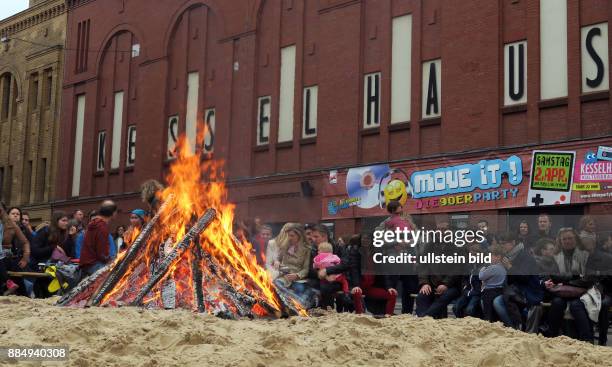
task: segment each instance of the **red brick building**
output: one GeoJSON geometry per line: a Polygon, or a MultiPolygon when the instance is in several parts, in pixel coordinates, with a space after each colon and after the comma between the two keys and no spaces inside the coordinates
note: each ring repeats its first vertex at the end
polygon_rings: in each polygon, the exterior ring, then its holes
{"type": "MultiPolygon", "coordinates": [[[[581,160],[586,151],[612,146],[612,101],[609,95],[610,42],[607,25],[612,17],[612,3],[602,0],[483,1],[405,0],[256,0],[234,1],[206,0],[105,0],[70,0],[69,5],[59,170],[55,209],[93,208],[104,197],[113,196],[124,210],[139,206],[139,183],[150,178],[162,179],[170,158],[168,152],[179,132],[195,137],[197,119],[214,127],[214,136],[207,137],[205,150],[214,149],[213,157],[225,160],[231,198],[238,206],[238,216],[274,222],[327,220],[336,224],[336,232],[343,235],[359,229],[368,213],[351,208],[340,215],[327,211],[329,197],[341,196],[343,187],[334,188],[329,172],[336,170],[341,177],[348,168],[378,163],[429,167],[448,166],[450,161],[474,161],[522,153],[523,192],[527,195],[532,149],[577,151],[575,160],[581,160]]],[[[595,200],[580,198],[581,192],[571,192],[573,213],[609,214],[611,207],[606,178],[599,178],[602,196],[595,200]]],[[[506,205],[457,206],[450,210],[473,218],[522,208],[528,204],[518,200],[506,205]]]]}

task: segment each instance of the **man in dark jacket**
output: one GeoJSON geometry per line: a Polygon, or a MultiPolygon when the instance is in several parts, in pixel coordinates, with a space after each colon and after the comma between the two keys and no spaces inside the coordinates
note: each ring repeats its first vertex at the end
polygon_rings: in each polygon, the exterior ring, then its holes
{"type": "Polygon", "coordinates": [[[84,241],[80,256],[80,266],[89,276],[98,270],[106,265],[110,260],[109,228],[108,223],[116,215],[117,205],[112,201],[108,200],[103,202],[98,212],[98,216],[89,223],[84,237],[84,241]]]}
{"type": "MultiPolygon", "coordinates": [[[[463,269],[459,270],[459,266],[454,266],[447,264],[419,264],[419,292],[416,299],[416,313],[418,317],[430,316],[436,318],[443,318],[447,316],[447,307],[452,301],[460,296],[461,292],[461,274],[463,269]]],[[[423,255],[430,253],[435,256],[451,254],[455,252],[461,252],[459,248],[455,247],[453,243],[446,243],[440,240],[440,241],[427,244],[423,255]]],[[[436,229],[442,233],[449,230],[449,221],[447,215],[436,217],[436,229]]]]}
{"type": "MultiPolygon", "coordinates": [[[[424,264],[419,271],[419,292],[416,299],[416,313],[418,317],[430,316],[436,318],[443,318],[447,316],[447,307],[452,301],[460,296],[461,283],[462,277],[456,274],[452,274],[452,271],[443,267],[438,264],[424,264]]],[[[430,252],[436,255],[444,254],[442,247],[447,246],[443,244],[430,244],[426,253],[430,252]]]]}
{"type": "MultiPolygon", "coordinates": [[[[539,305],[543,298],[544,292],[540,285],[539,270],[537,263],[534,257],[530,255],[522,242],[518,242],[516,234],[510,233],[505,233],[499,236],[499,242],[504,252],[504,257],[501,264],[507,269],[507,286],[503,296],[497,297],[494,301],[494,307],[497,314],[501,320],[507,327],[520,328],[522,320],[522,310],[525,308],[530,309],[539,305]]],[[[529,326],[527,331],[534,331],[539,323],[539,318],[528,322],[529,326]]]]}

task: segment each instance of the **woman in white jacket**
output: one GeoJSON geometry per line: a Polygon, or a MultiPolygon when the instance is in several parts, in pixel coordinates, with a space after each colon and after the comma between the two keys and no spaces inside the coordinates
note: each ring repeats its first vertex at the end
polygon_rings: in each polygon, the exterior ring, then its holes
{"type": "Polygon", "coordinates": [[[272,279],[278,278],[280,263],[279,258],[280,252],[280,248],[283,244],[287,242],[288,238],[288,229],[292,228],[296,223],[286,223],[281,229],[279,233],[275,238],[270,240],[267,247],[265,257],[265,267],[272,279]]]}

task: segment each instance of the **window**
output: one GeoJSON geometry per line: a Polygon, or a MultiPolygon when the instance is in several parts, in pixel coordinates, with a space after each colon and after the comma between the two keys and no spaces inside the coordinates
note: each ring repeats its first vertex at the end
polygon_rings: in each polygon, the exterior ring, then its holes
{"type": "Polygon", "coordinates": [[[90,21],[91,20],[85,20],[78,23],[77,30],[77,46],[76,55],[75,72],[79,73],[87,71],[88,56],[89,50],[90,21]]]}
{"type": "Polygon", "coordinates": [[[292,141],[293,137],[294,119],[294,107],[296,56],[296,47],[293,45],[281,49],[281,67],[279,105],[279,119],[278,142],[285,142],[292,141]]]}
{"type": "Polygon", "coordinates": [[[199,88],[199,73],[196,72],[188,73],[187,107],[186,105],[186,136],[188,140],[189,150],[190,153],[195,153],[195,148],[197,137],[197,114],[198,110],[199,88]]]}
{"type": "Polygon", "coordinates": [[[411,109],[411,65],[412,31],[412,15],[405,15],[393,19],[392,32],[392,42],[391,103],[391,124],[410,121],[411,109]]]}
{"type": "Polygon", "coordinates": [[[316,136],[317,132],[317,124],[318,102],[318,86],[313,86],[304,88],[303,99],[303,121],[302,138],[308,138],[316,136]]]}
{"type": "Polygon", "coordinates": [[[106,155],[105,157],[106,149],[106,131],[101,131],[98,133],[97,150],[97,157],[96,170],[99,172],[104,171],[105,167],[105,163],[106,155]]]}
{"type": "Polygon", "coordinates": [[[30,106],[31,110],[34,110],[38,108],[38,102],[39,84],[38,73],[35,73],[30,76],[31,79],[29,95],[30,101],[30,106]]]}
{"type": "Polygon", "coordinates": [[[22,187],[22,203],[29,204],[30,202],[31,194],[30,196],[31,190],[31,179],[33,172],[33,161],[29,160],[24,167],[22,187]]]}
{"type": "Polygon", "coordinates": [[[122,138],[123,114],[124,91],[119,91],[114,94],[114,107],[112,139],[111,164],[110,168],[113,169],[119,168],[120,164],[120,158],[122,138]]]}
{"type": "Polygon", "coordinates": [[[381,73],[366,74],[364,78],[364,98],[363,127],[368,128],[376,127],[380,125],[380,89],[381,73]]]}
{"type": "Polygon", "coordinates": [[[10,102],[11,98],[11,74],[8,73],[3,75],[1,79],[2,87],[2,105],[1,116],[3,120],[8,119],[9,115],[10,102]]]}
{"type": "Polygon", "coordinates": [[[135,164],[136,142],[136,125],[128,126],[127,135],[126,162],[126,166],[132,166],[135,164]]]}
{"type": "Polygon", "coordinates": [[[52,102],[53,92],[53,73],[52,69],[47,69],[45,72],[45,86],[44,99],[45,107],[50,107],[52,102]]]}
{"type": "Polygon", "coordinates": [[[140,44],[133,44],[132,46],[132,50],[131,57],[134,58],[138,57],[140,54],[141,47],[140,44]]]}
{"type": "Polygon", "coordinates": [[[84,123],[85,117],[85,109],[86,95],[77,95],[76,123],[75,144],[74,152],[73,169],[72,194],[73,197],[79,196],[80,190],[81,168],[84,123]]]}
{"type": "Polygon", "coordinates": [[[36,196],[36,202],[41,202],[46,201],[45,195],[46,189],[47,159],[45,158],[40,159],[37,171],[36,196]]]}
{"type": "Polygon", "coordinates": [[[3,187],[4,191],[3,192],[3,199],[6,204],[7,204],[11,203],[12,185],[12,178],[13,166],[8,166],[6,172],[6,174],[3,187]]]}
{"type": "Polygon", "coordinates": [[[433,60],[424,62],[422,70],[423,74],[422,87],[422,119],[441,117],[441,59],[436,60],[433,60]]]}
{"type": "Polygon", "coordinates": [[[271,107],[271,98],[272,97],[268,96],[258,98],[257,128],[257,145],[263,145],[268,144],[269,140],[270,125],[271,107]]]}
{"type": "Polygon", "coordinates": [[[564,97],[568,95],[568,70],[567,47],[567,0],[540,0],[540,92],[542,100],[564,97]]]}

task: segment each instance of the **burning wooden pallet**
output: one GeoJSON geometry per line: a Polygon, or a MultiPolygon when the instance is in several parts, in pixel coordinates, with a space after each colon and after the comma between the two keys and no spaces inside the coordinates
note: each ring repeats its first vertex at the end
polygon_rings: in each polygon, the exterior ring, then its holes
{"type": "Polygon", "coordinates": [[[205,249],[212,245],[203,246],[208,240],[204,233],[209,226],[219,220],[216,209],[208,209],[195,221],[179,241],[174,244],[171,237],[165,238],[162,217],[168,217],[168,203],[175,198],[171,197],[163,204],[122,257],[88,277],[58,301],[58,305],[83,307],[94,306],[141,306],[149,308],[188,308],[200,312],[207,312],[224,318],[253,317],[277,317],[305,314],[304,308],[285,290],[279,289],[268,279],[258,274],[266,274],[262,269],[246,271],[225,264],[228,256],[237,254],[245,258],[236,263],[250,269],[255,265],[242,248],[242,243],[230,234],[226,234],[230,239],[230,248],[215,254],[205,249]],[[164,248],[155,256],[149,256],[160,247],[164,248]]]}

